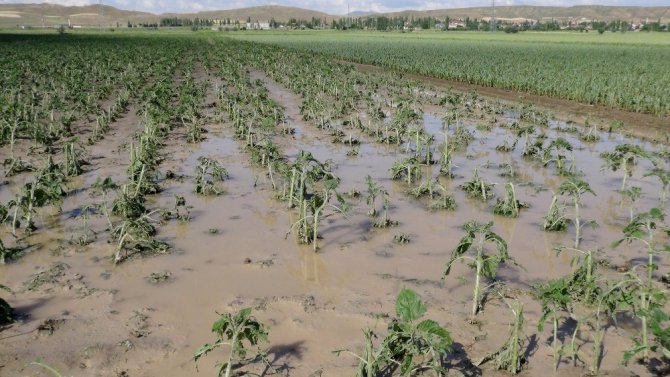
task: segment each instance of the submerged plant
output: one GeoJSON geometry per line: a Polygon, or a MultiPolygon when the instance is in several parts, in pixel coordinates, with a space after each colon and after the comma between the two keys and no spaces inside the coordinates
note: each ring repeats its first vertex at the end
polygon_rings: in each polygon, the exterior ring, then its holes
{"type": "Polygon", "coordinates": [[[525,207],[528,205],[519,201],[516,196],[514,185],[510,182],[505,186],[506,194],[504,198],[499,198],[494,208],[493,212],[498,215],[508,217],[518,217],[521,208],[525,207]]]}
{"type": "Polygon", "coordinates": [[[166,243],[155,239],[156,231],[155,227],[151,224],[149,215],[144,215],[136,219],[129,219],[122,222],[112,230],[112,237],[117,243],[114,256],[114,264],[118,264],[129,257],[131,253],[165,253],[169,247],[166,243]]]}
{"type": "Polygon", "coordinates": [[[475,284],[473,294],[473,299],[471,315],[475,316],[481,308],[483,303],[481,302],[482,292],[487,287],[481,288],[481,278],[485,277],[492,280],[496,278],[498,267],[503,263],[512,259],[508,253],[507,243],[498,235],[491,230],[493,223],[491,222],[485,224],[472,221],[465,224],[463,228],[467,234],[461,239],[456,247],[453,251],[442,278],[450,274],[453,264],[458,260],[467,260],[472,263],[468,265],[475,270],[475,284]],[[494,254],[488,254],[485,245],[487,242],[493,244],[494,248],[494,254]],[[474,256],[465,255],[474,247],[474,256]]]}
{"type": "Polygon", "coordinates": [[[212,325],[212,331],[216,336],[216,341],[210,344],[208,343],[199,348],[194,355],[194,361],[196,362],[202,357],[220,347],[225,346],[229,348],[228,356],[225,362],[221,362],[217,363],[217,376],[229,377],[234,376],[234,370],[245,364],[258,359],[262,354],[259,349],[254,357],[247,358],[248,349],[245,345],[245,342],[252,346],[258,346],[258,343],[267,342],[268,333],[264,325],[251,316],[252,308],[244,308],[234,314],[229,313],[219,314],[220,318],[212,325]]]}
{"type": "Polygon", "coordinates": [[[389,212],[390,204],[389,196],[386,191],[382,191],[383,198],[382,196],[383,207],[382,214],[381,218],[377,221],[372,224],[376,228],[385,228],[399,225],[397,221],[390,219],[388,212],[389,212]]]}
{"type": "Polygon", "coordinates": [[[338,181],[337,179],[328,179],[323,182],[322,189],[310,195],[309,199],[305,197],[300,201],[298,220],[292,224],[287,234],[287,237],[296,227],[299,240],[304,243],[311,243],[313,251],[317,252],[320,227],[320,221],[325,218],[334,214],[345,214],[348,209],[343,196],[336,192],[338,181]],[[333,197],[338,201],[337,205],[330,203],[333,197]],[[331,209],[332,213],[325,215],[325,209],[331,209]],[[309,208],[311,214],[306,213],[309,208]]]}
{"type": "Polygon", "coordinates": [[[670,187],[670,170],[665,169],[661,167],[656,164],[654,168],[651,171],[644,174],[645,177],[652,176],[657,177],[660,181],[662,185],[662,189],[660,192],[659,199],[661,208],[665,208],[665,206],[667,199],[667,195],[668,187],[670,187]]]}
{"type": "Polygon", "coordinates": [[[567,229],[569,221],[565,216],[565,207],[558,202],[558,197],[555,195],[553,195],[549,210],[547,216],[544,217],[543,230],[548,231],[564,231],[567,229]]]}
{"type": "Polygon", "coordinates": [[[185,197],[179,195],[175,195],[175,204],[171,210],[165,210],[161,211],[161,217],[163,221],[167,221],[172,219],[176,219],[182,222],[186,222],[190,221],[191,217],[191,209],[194,207],[187,204],[185,197]]]}
{"type": "Polygon", "coordinates": [[[627,178],[632,175],[633,169],[639,158],[649,158],[649,153],[642,149],[640,146],[631,144],[620,144],[615,147],[613,151],[602,153],[601,156],[605,161],[605,167],[613,171],[622,170],[622,183],[619,191],[622,192],[626,189],[627,178]]]}
{"type": "Polygon", "coordinates": [[[439,195],[438,199],[431,204],[430,209],[433,210],[444,210],[451,211],[455,210],[457,206],[456,201],[454,197],[447,189],[447,188],[438,181],[435,184],[439,191],[439,195]]]}
{"type": "MultiPolygon", "coordinates": [[[[585,132],[580,134],[580,139],[585,142],[593,143],[598,141],[601,138],[598,134],[597,129],[595,124],[594,124],[585,132]]],[[[589,122],[587,121],[586,120],[585,126],[589,126],[589,122]]]]}
{"type": "Polygon", "coordinates": [[[81,167],[84,162],[80,158],[81,152],[76,149],[74,141],[67,143],[64,147],[64,153],[65,157],[64,168],[64,174],[69,177],[77,176],[83,172],[81,167]]]}
{"type": "Polygon", "coordinates": [[[207,132],[203,126],[201,118],[196,114],[192,113],[181,117],[182,124],[186,127],[187,131],[187,143],[197,143],[205,139],[204,134],[207,132]]]}
{"type": "Polygon", "coordinates": [[[530,139],[530,136],[535,133],[536,130],[534,125],[530,125],[523,127],[519,128],[517,132],[517,138],[515,144],[523,137],[522,149],[521,154],[524,157],[528,157],[537,154],[533,144],[530,139]]]}
{"type": "Polygon", "coordinates": [[[589,193],[595,196],[595,193],[587,182],[577,178],[572,178],[565,181],[560,185],[558,190],[560,195],[569,195],[572,199],[574,208],[574,212],[575,236],[575,241],[574,245],[575,249],[579,248],[582,227],[583,227],[580,210],[582,203],[582,196],[587,193],[589,193]]]}
{"type": "Polygon", "coordinates": [[[13,200],[9,201],[7,208],[14,209],[11,221],[12,227],[12,234],[16,236],[16,229],[20,226],[19,215],[20,210],[21,216],[26,222],[25,230],[28,235],[37,229],[34,219],[37,209],[49,205],[56,205],[60,207],[60,203],[65,193],[64,187],[62,187],[65,177],[58,165],[54,163],[50,155],[45,166],[40,170],[33,181],[24,184],[21,193],[13,200]]]}
{"type": "Polygon", "coordinates": [[[411,242],[411,237],[407,234],[403,233],[399,233],[399,234],[394,235],[393,240],[395,243],[400,244],[407,244],[411,242]]]}
{"type": "Polygon", "coordinates": [[[462,190],[465,191],[468,196],[474,198],[478,198],[481,200],[485,201],[492,197],[493,197],[493,184],[487,183],[479,176],[477,168],[473,171],[473,175],[470,181],[465,182],[461,187],[462,190]]]}
{"type": "Polygon", "coordinates": [[[408,186],[414,182],[418,181],[421,177],[421,171],[419,163],[415,157],[411,157],[395,162],[391,170],[392,179],[397,180],[405,180],[408,186]]]}
{"type": "Polygon", "coordinates": [[[214,160],[206,157],[200,157],[198,166],[196,167],[195,190],[196,193],[202,195],[219,195],[224,191],[216,185],[216,182],[221,182],[229,177],[227,170],[214,160]]]}
{"type": "Polygon", "coordinates": [[[553,162],[556,166],[559,175],[566,176],[570,175],[575,165],[574,162],[574,156],[570,164],[570,168],[565,167],[567,159],[565,155],[566,152],[573,152],[573,147],[566,139],[559,137],[551,142],[543,152],[542,161],[543,165],[546,166],[553,162]]]}
{"type": "Polygon", "coordinates": [[[366,202],[369,207],[368,211],[368,215],[373,217],[377,215],[376,206],[376,199],[379,194],[384,190],[373,181],[370,175],[366,176],[367,191],[366,202]]]}
{"type": "Polygon", "coordinates": [[[417,186],[409,190],[408,193],[416,198],[420,198],[424,196],[429,196],[431,200],[436,196],[437,192],[436,187],[438,183],[437,179],[428,178],[417,186]]]}
{"type": "Polygon", "coordinates": [[[440,165],[440,174],[445,176],[449,178],[453,177],[452,169],[453,161],[453,148],[449,141],[449,134],[445,130],[444,134],[444,142],[441,148],[441,156],[439,161],[440,165]]]}

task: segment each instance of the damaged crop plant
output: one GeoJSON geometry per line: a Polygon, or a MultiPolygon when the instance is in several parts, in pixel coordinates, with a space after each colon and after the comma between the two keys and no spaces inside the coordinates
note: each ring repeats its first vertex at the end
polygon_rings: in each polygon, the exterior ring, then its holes
{"type": "MultiPolygon", "coordinates": [[[[211,340],[199,348],[183,345],[175,354],[192,356],[200,375],[306,375],[407,376],[488,375],[490,369],[516,374],[576,373],[597,375],[621,368],[636,375],[668,373],[670,344],[667,193],[670,182],[670,154],[664,141],[637,139],[627,125],[616,127],[594,116],[579,124],[529,102],[511,103],[386,71],[360,68],[332,57],[372,59],[358,49],[364,45],[381,62],[400,50],[382,51],[370,41],[335,40],[325,31],[322,45],[306,43],[314,36],[305,31],[302,43],[288,32],[280,42],[270,33],[216,33],[205,30],[168,37],[148,31],[141,42],[128,36],[67,33],[59,38],[27,34],[10,38],[0,59],[0,142],[4,174],[0,189],[0,339],[33,323],[27,300],[70,300],[73,293],[95,304],[109,296],[115,315],[95,318],[119,329],[118,311],[142,300],[143,307],[159,310],[160,331],[140,331],[136,341],[122,342],[127,360],[136,360],[163,335],[183,331],[172,321],[187,311],[186,322],[198,324],[216,311],[211,340]],[[23,282],[36,274],[46,288],[29,290],[23,282]],[[102,289],[111,286],[137,287],[137,295],[102,289]],[[145,284],[146,268],[160,279],[160,284],[145,284]],[[176,300],[155,292],[171,289],[176,300]],[[167,272],[162,264],[184,265],[167,272]],[[322,351],[327,344],[340,358],[322,351]],[[181,294],[197,285],[198,293],[181,294]],[[254,284],[237,284],[243,276],[254,284]]],[[[623,95],[599,97],[590,102],[661,114],[668,109],[643,97],[628,102],[623,95]]],[[[416,73],[432,71],[422,55],[414,64],[403,58],[382,64],[416,73]]],[[[73,365],[59,364],[69,376],[78,364],[95,363],[95,356],[82,361],[73,356],[73,365]]],[[[21,367],[0,352],[0,364],[11,373],[21,367]]],[[[426,52],[427,41],[417,46],[408,32],[405,47],[426,52]]],[[[42,340],[60,342],[62,335],[52,326],[42,340]]],[[[194,374],[194,362],[176,367],[176,373],[194,374]]],[[[57,374],[50,361],[33,364],[57,374]]],[[[560,95],[566,88],[545,88],[543,93],[560,95]]],[[[11,346],[32,345],[16,336],[11,346]]],[[[578,86],[574,98],[589,97],[578,86]]],[[[145,362],[152,374],[154,358],[145,362]]]]}

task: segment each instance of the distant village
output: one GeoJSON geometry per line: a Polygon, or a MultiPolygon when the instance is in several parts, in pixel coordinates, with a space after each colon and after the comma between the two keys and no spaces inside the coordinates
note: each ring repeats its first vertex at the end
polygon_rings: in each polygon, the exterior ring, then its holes
{"type": "MultiPolygon", "coordinates": [[[[558,19],[554,18],[531,19],[523,18],[500,18],[484,17],[480,19],[462,18],[457,17],[440,19],[431,17],[400,17],[367,16],[363,17],[344,17],[334,20],[315,18],[309,20],[291,19],[285,22],[274,20],[252,20],[249,16],[246,20],[226,19],[181,18],[175,17],[162,19],[158,22],[130,22],[103,26],[107,28],[180,28],[187,27],[193,30],[208,29],[220,31],[249,30],[298,29],[332,29],[343,30],[412,31],[430,30],[449,31],[473,31],[480,30],[485,31],[496,30],[512,33],[527,31],[549,31],[570,30],[574,31],[621,32],[649,31],[664,32],[670,31],[669,23],[651,19],[604,21],[579,17],[558,19]]],[[[68,19],[67,24],[34,26],[16,25],[23,29],[46,27],[75,29],[92,26],[76,25],[68,19]]]]}
{"type": "Polygon", "coordinates": [[[440,30],[445,31],[470,30],[491,30],[493,24],[499,31],[516,32],[529,30],[540,31],[568,30],[609,32],[644,31],[670,31],[669,25],[658,20],[632,20],[602,21],[578,17],[562,19],[547,18],[541,19],[511,18],[495,18],[495,24],[490,16],[479,19],[461,18],[449,18],[440,19],[429,17],[380,17],[343,17],[339,19],[330,21],[319,18],[313,18],[308,20],[291,19],[285,23],[273,19],[267,20],[253,20],[249,17],[245,20],[219,19],[193,19],[171,18],[162,19],[159,24],[135,24],[129,23],[127,27],[174,27],[209,28],[216,30],[260,30],[283,29],[335,29],[344,30],[348,29],[390,31],[440,30]]]}

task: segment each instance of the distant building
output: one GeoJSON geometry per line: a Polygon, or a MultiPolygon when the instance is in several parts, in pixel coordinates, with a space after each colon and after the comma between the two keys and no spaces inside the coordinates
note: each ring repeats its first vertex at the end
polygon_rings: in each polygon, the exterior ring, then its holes
{"type": "Polygon", "coordinates": [[[247,22],[246,25],[247,30],[268,30],[270,29],[270,25],[269,21],[258,21],[254,22],[247,22]]]}
{"type": "Polygon", "coordinates": [[[455,20],[450,20],[448,27],[449,30],[453,30],[462,29],[466,27],[464,20],[460,19],[453,19],[455,20]]]}

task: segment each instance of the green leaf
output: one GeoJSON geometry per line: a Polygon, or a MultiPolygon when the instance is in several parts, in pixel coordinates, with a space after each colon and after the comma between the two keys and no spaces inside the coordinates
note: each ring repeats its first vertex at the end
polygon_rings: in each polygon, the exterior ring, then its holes
{"type": "Polygon", "coordinates": [[[634,346],[624,352],[623,358],[623,362],[624,366],[626,366],[634,356],[644,350],[646,347],[641,344],[637,341],[636,340],[634,346]]]}
{"type": "Polygon", "coordinates": [[[232,331],[233,321],[231,314],[220,314],[220,318],[214,322],[212,328],[212,332],[216,334],[221,338],[226,334],[232,331]]]}
{"type": "Polygon", "coordinates": [[[468,232],[468,234],[461,239],[456,247],[452,252],[451,258],[443,275],[443,277],[449,274],[452,265],[454,261],[460,257],[468,251],[472,245],[474,241],[474,237],[475,237],[473,233],[468,232]]]}
{"type": "Polygon", "coordinates": [[[252,310],[252,308],[248,307],[250,308],[245,308],[240,310],[236,316],[235,322],[239,323],[243,323],[244,322],[250,317],[252,310]]]}
{"type": "Polygon", "coordinates": [[[419,295],[414,290],[403,288],[398,295],[396,302],[396,314],[404,321],[411,322],[421,317],[426,313],[426,309],[419,295]]]}
{"type": "Polygon", "coordinates": [[[198,361],[198,359],[212,351],[218,347],[219,345],[218,343],[212,344],[208,343],[204,345],[197,349],[194,355],[194,361],[198,361]]]}
{"type": "Polygon", "coordinates": [[[334,179],[327,179],[324,183],[325,188],[330,191],[335,190],[338,186],[339,183],[338,180],[334,179]]]}
{"type": "Polygon", "coordinates": [[[482,274],[490,279],[495,279],[499,265],[501,261],[499,257],[493,256],[489,256],[485,254],[482,254],[482,274]]]}
{"type": "Polygon", "coordinates": [[[413,355],[410,354],[404,359],[401,365],[400,371],[402,376],[408,376],[410,375],[412,371],[412,367],[413,355]]]}
{"type": "Polygon", "coordinates": [[[420,332],[425,333],[421,335],[428,340],[437,352],[447,352],[451,347],[452,343],[452,339],[448,331],[433,320],[427,319],[418,324],[416,329],[420,332]]]}
{"type": "Polygon", "coordinates": [[[663,218],[664,216],[662,211],[658,208],[652,208],[649,212],[650,217],[656,219],[663,220],[663,218]]]}

